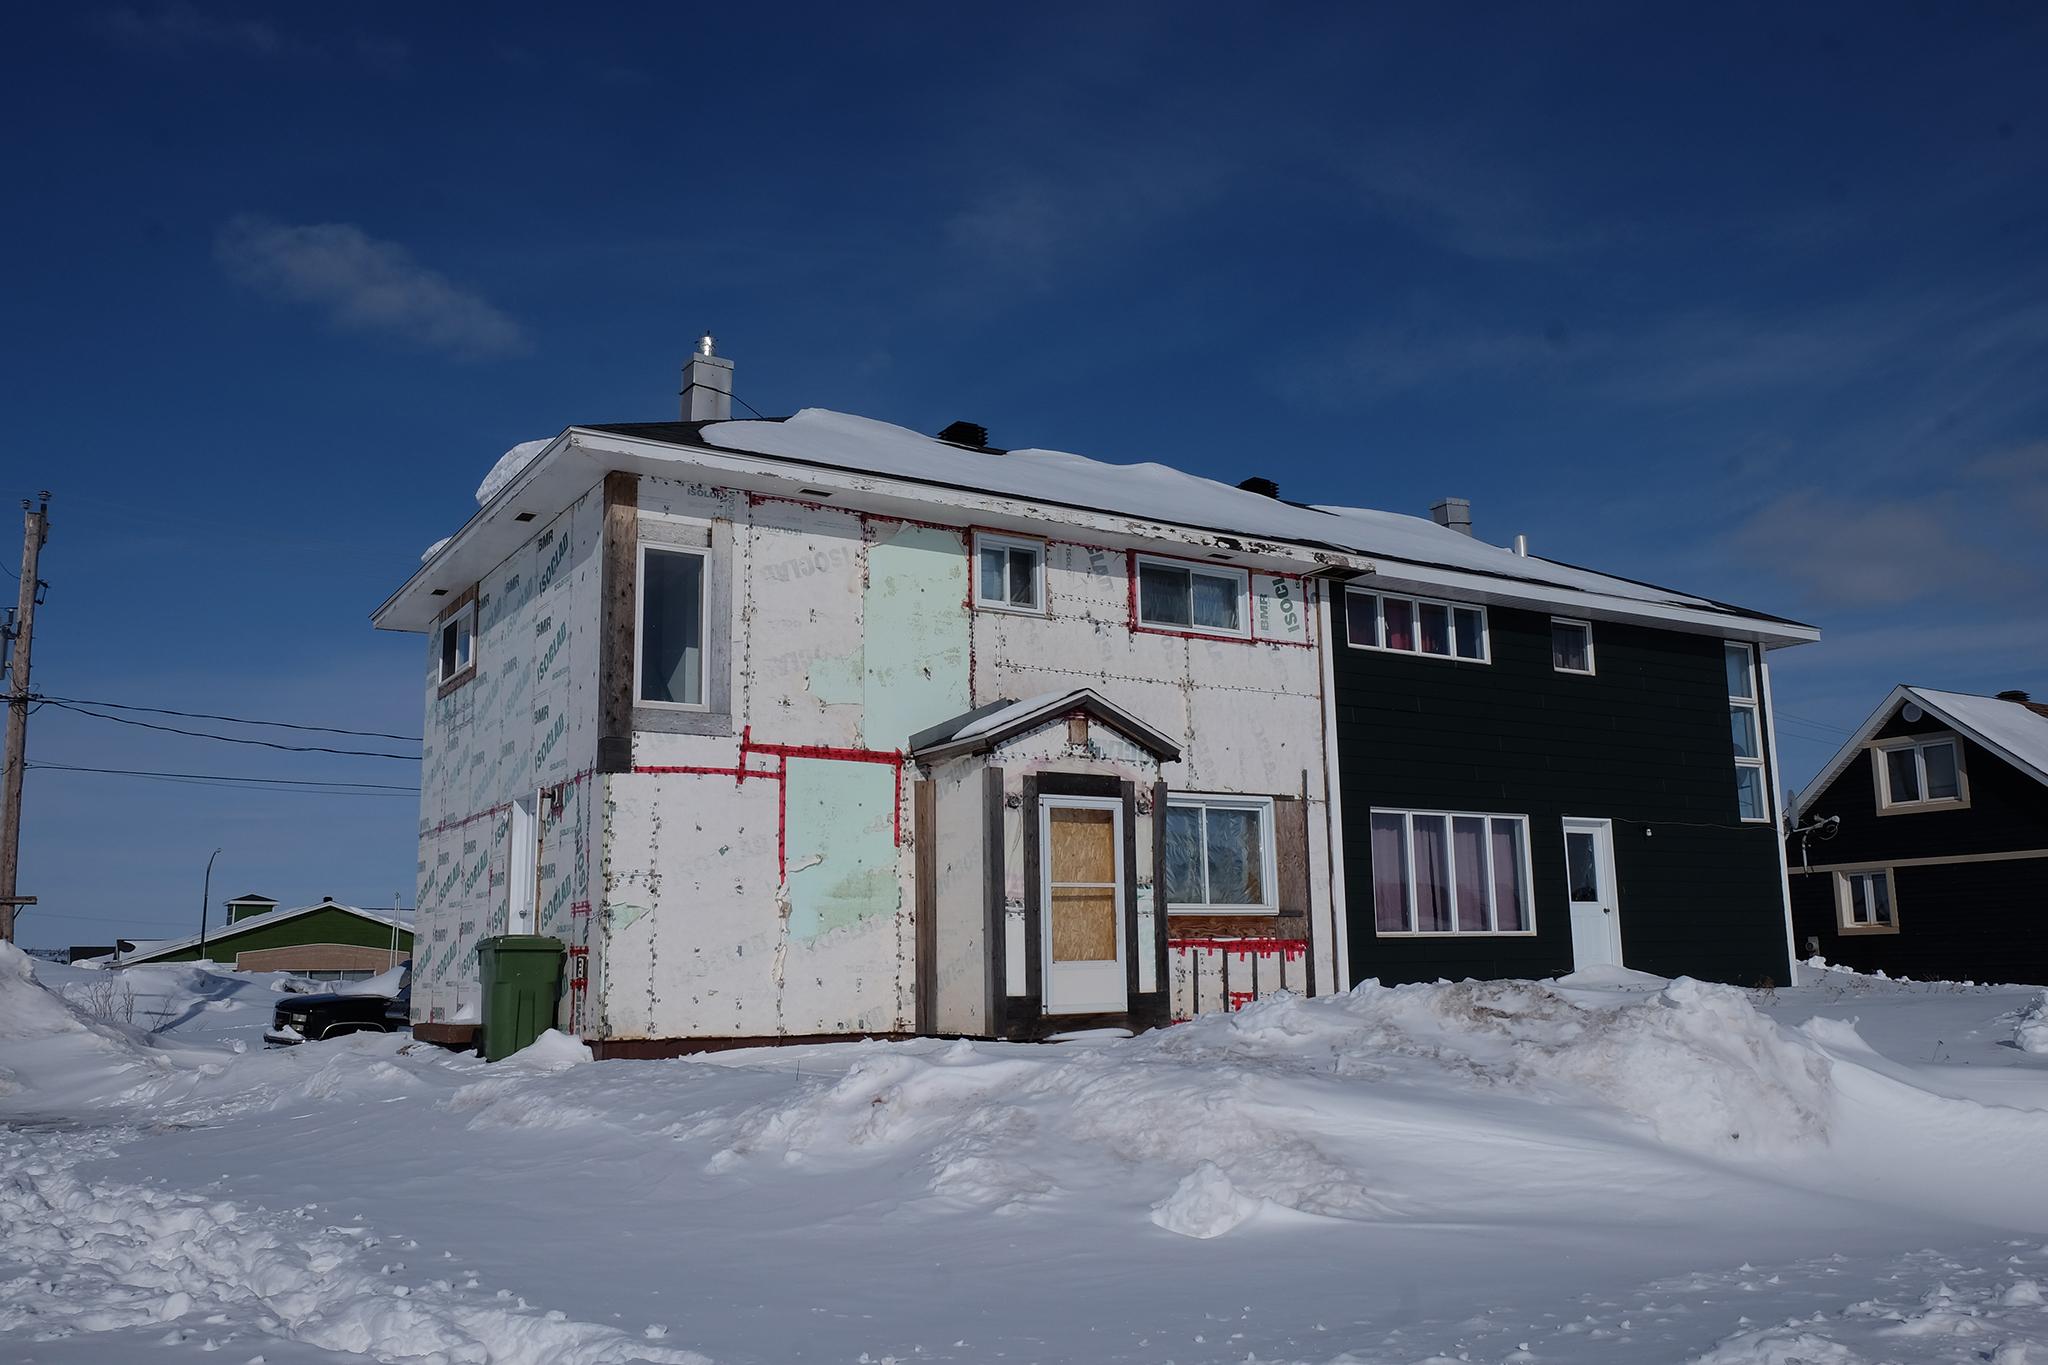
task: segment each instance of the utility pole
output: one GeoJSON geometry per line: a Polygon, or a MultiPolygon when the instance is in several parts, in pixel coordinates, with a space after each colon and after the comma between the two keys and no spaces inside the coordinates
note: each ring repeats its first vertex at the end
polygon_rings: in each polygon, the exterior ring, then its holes
{"type": "Polygon", "coordinates": [[[47,504],[49,493],[43,489],[34,507],[24,498],[24,535],[17,606],[6,635],[11,648],[3,772],[0,776],[0,941],[12,943],[17,910],[35,899],[17,895],[20,825],[24,771],[34,613],[43,586],[38,576],[39,555],[48,533],[47,504]]]}
{"type": "Polygon", "coordinates": [[[206,867],[203,885],[197,961],[204,962],[206,958],[206,939],[207,921],[210,898],[210,873],[215,859],[223,849],[217,847],[209,857],[206,867]]]}

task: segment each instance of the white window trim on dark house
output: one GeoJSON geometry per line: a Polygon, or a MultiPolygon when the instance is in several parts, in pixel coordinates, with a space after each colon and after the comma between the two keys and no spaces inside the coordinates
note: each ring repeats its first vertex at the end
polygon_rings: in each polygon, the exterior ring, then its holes
{"type": "Polygon", "coordinates": [[[634,706],[670,711],[701,713],[709,710],[709,600],[710,556],[707,548],[643,541],[637,547],[633,682],[634,706]],[[647,563],[650,554],[686,555],[699,560],[698,591],[697,702],[677,702],[644,696],[644,658],[648,578],[647,563]]]}
{"type": "Polygon", "coordinates": [[[1137,626],[1142,629],[1233,639],[1252,639],[1250,574],[1244,569],[1154,555],[1136,554],[1132,574],[1133,610],[1137,626]],[[1188,574],[1189,622],[1181,622],[1147,619],[1144,608],[1143,574],[1147,567],[1188,574]],[[1193,581],[1195,577],[1208,577],[1231,582],[1234,586],[1238,626],[1234,629],[1196,624],[1193,620],[1193,581]]]}
{"type": "Polygon", "coordinates": [[[1468,663],[1491,664],[1490,629],[1484,605],[1347,587],[1344,617],[1347,643],[1349,647],[1468,663]],[[1447,652],[1426,651],[1422,647],[1421,615],[1425,607],[1445,610],[1447,652]],[[1409,614],[1409,647],[1388,644],[1387,603],[1405,603],[1409,614]],[[1371,601],[1371,640],[1360,642],[1352,629],[1354,603],[1371,601]],[[1460,642],[1467,638],[1471,620],[1477,618],[1478,653],[1467,654],[1460,651],[1460,642]]]}
{"type": "Polygon", "coordinates": [[[1734,765],[1737,771],[1738,814],[1743,823],[1770,824],[1772,803],[1765,757],[1765,744],[1757,668],[1753,647],[1745,642],[1724,641],[1724,663],[1740,651],[1743,660],[1746,696],[1736,694],[1732,687],[1729,693],[1731,751],[1735,750],[1733,727],[1733,719],[1736,714],[1746,712],[1749,718],[1749,728],[1755,750],[1754,756],[1745,756],[1738,751],[1734,751],[1734,765]],[[1746,769],[1755,771],[1761,812],[1754,816],[1740,814],[1741,772],[1746,769]]]}
{"type": "Polygon", "coordinates": [[[446,614],[437,625],[435,633],[436,683],[445,691],[473,678],[477,670],[478,639],[477,626],[477,601],[473,591],[470,596],[446,614]],[[455,667],[449,668],[449,632],[455,632],[455,667]]]}
{"type": "MultiPolygon", "coordinates": [[[[1899,932],[1899,909],[1892,867],[1879,865],[1836,870],[1833,874],[1839,932],[1846,934],[1895,934],[1899,932]],[[1890,912],[1888,920],[1881,921],[1876,918],[1874,905],[1869,912],[1869,918],[1860,921],[1855,918],[1852,882],[1874,882],[1883,885],[1886,909],[1890,912]]],[[[1865,898],[1866,907],[1872,905],[1867,888],[1865,898]]]]}
{"type": "Polygon", "coordinates": [[[1945,730],[1878,742],[1871,745],[1878,814],[1899,814],[1935,810],[1958,810],[1970,807],[1970,792],[1961,737],[1945,730]],[[1949,746],[1953,754],[1956,785],[1955,796],[1929,797],[1926,749],[1949,746]],[[1902,800],[1894,798],[1890,767],[1892,755],[1907,752],[1911,754],[1918,797],[1902,800]]]}
{"type": "Polygon", "coordinates": [[[1596,676],[1596,666],[1592,625],[1590,621],[1563,617],[1553,616],[1551,622],[1553,636],[1552,649],[1552,666],[1554,672],[1582,676],[1596,676]],[[1556,635],[1560,627],[1577,630],[1583,633],[1586,666],[1582,668],[1568,667],[1558,661],[1560,657],[1556,644],[1556,635]]]}
{"type": "Polygon", "coordinates": [[[1274,803],[1271,797],[1176,792],[1169,795],[1168,808],[1203,810],[1200,869],[1206,899],[1200,901],[1168,901],[1168,911],[1172,914],[1278,915],[1278,900],[1274,803]],[[1253,811],[1258,816],[1262,892],[1257,903],[1220,902],[1209,899],[1207,850],[1208,830],[1207,811],[1214,809],[1253,811]]]}
{"type": "Polygon", "coordinates": [[[1537,933],[1529,816],[1511,813],[1374,808],[1369,811],[1369,842],[1377,832],[1372,826],[1387,818],[1400,819],[1403,860],[1404,923],[1410,927],[1396,931],[1379,927],[1377,897],[1380,869],[1373,867],[1374,904],[1372,910],[1376,937],[1428,938],[1433,937],[1531,937],[1537,933]],[[1451,928],[1438,930],[1412,927],[1421,923],[1414,845],[1415,817],[1443,818],[1446,837],[1445,869],[1451,928]],[[1460,929],[1457,896],[1456,820],[1485,820],[1486,869],[1484,875],[1488,928],[1460,929]],[[1515,825],[1520,866],[1517,871],[1525,928],[1501,930],[1498,885],[1494,864],[1494,824],[1505,823],[1515,825]]]}
{"type": "Polygon", "coordinates": [[[1003,534],[977,531],[973,536],[973,555],[971,570],[974,580],[974,604],[975,608],[1024,614],[1043,615],[1047,609],[1046,543],[1042,540],[1003,534]],[[1019,553],[1028,554],[1032,560],[1031,578],[1032,594],[1029,603],[1017,603],[1009,598],[1009,574],[1012,556],[1019,553]],[[1003,553],[1005,573],[1001,582],[990,585],[983,570],[983,554],[992,550],[1003,553]],[[988,596],[989,586],[995,586],[996,596],[988,596]]]}

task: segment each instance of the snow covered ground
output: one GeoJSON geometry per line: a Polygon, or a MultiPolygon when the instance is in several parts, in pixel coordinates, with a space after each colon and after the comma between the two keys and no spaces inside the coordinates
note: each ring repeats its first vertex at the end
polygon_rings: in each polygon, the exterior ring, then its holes
{"type": "Polygon", "coordinates": [[[263,1051],[276,982],[197,967],[133,969],[134,1019],[91,1021],[97,974],[0,951],[0,1361],[25,1362],[414,1360],[459,1363],[1027,1361],[1204,1362],[1712,1362],[1716,1365],[1929,1361],[2048,1365],[2048,1056],[2019,1045],[2040,1031],[2039,989],[1905,984],[1828,971],[1806,987],[1763,994],[1635,976],[1379,989],[1310,1002],[1282,998],[1135,1039],[1042,1046],[937,1042],[796,1048],[668,1062],[587,1062],[579,1044],[556,1038],[496,1067],[381,1035],[263,1051]]]}

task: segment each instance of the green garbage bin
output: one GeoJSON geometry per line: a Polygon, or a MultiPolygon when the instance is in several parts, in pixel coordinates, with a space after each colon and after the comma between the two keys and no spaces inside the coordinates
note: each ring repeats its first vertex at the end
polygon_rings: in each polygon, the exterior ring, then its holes
{"type": "Polygon", "coordinates": [[[554,1026],[563,977],[564,944],[553,937],[534,935],[503,935],[484,939],[477,944],[483,1000],[481,1053],[486,1061],[496,1062],[534,1042],[542,1032],[554,1026]]]}

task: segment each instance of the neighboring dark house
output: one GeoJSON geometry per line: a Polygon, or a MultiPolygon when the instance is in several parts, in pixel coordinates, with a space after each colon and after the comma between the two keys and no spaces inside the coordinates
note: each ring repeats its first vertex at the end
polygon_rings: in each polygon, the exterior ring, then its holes
{"type": "MultiPolygon", "coordinates": [[[[413,915],[410,910],[371,910],[334,902],[330,897],[315,905],[239,914],[266,898],[244,896],[228,903],[232,922],[206,933],[204,958],[250,971],[283,971],[323,980],[363,979],[386,971],[411,955],[413,915]]],[[[202,955],[197,934],[180,939],[140,943],[121,955],[119,965],[198,961],[202,955]]]]}
{"type": "Polygon", "coordinates": [[[1752,984],[1790,980],[1767,669],[1758,643],[1616,620],[1581,621],[1497,604],[1416,601],[1365,580],[1347,586],[1342,641],[1333,643],[1337,754],[1341,772],[1352,978],[1392,983],[1443,978],[1544,977],[1605,965],[1752,984]]]}
{"type": "Polygon", "coordinates": [[[1795,805],[1788,847],[1795,932],[1800,951],[1855,969],[1916,978],[2048,983],[2048,708],[2015,691],[1988,697],[1898,686],[1810,785],[1795,805]]]}

